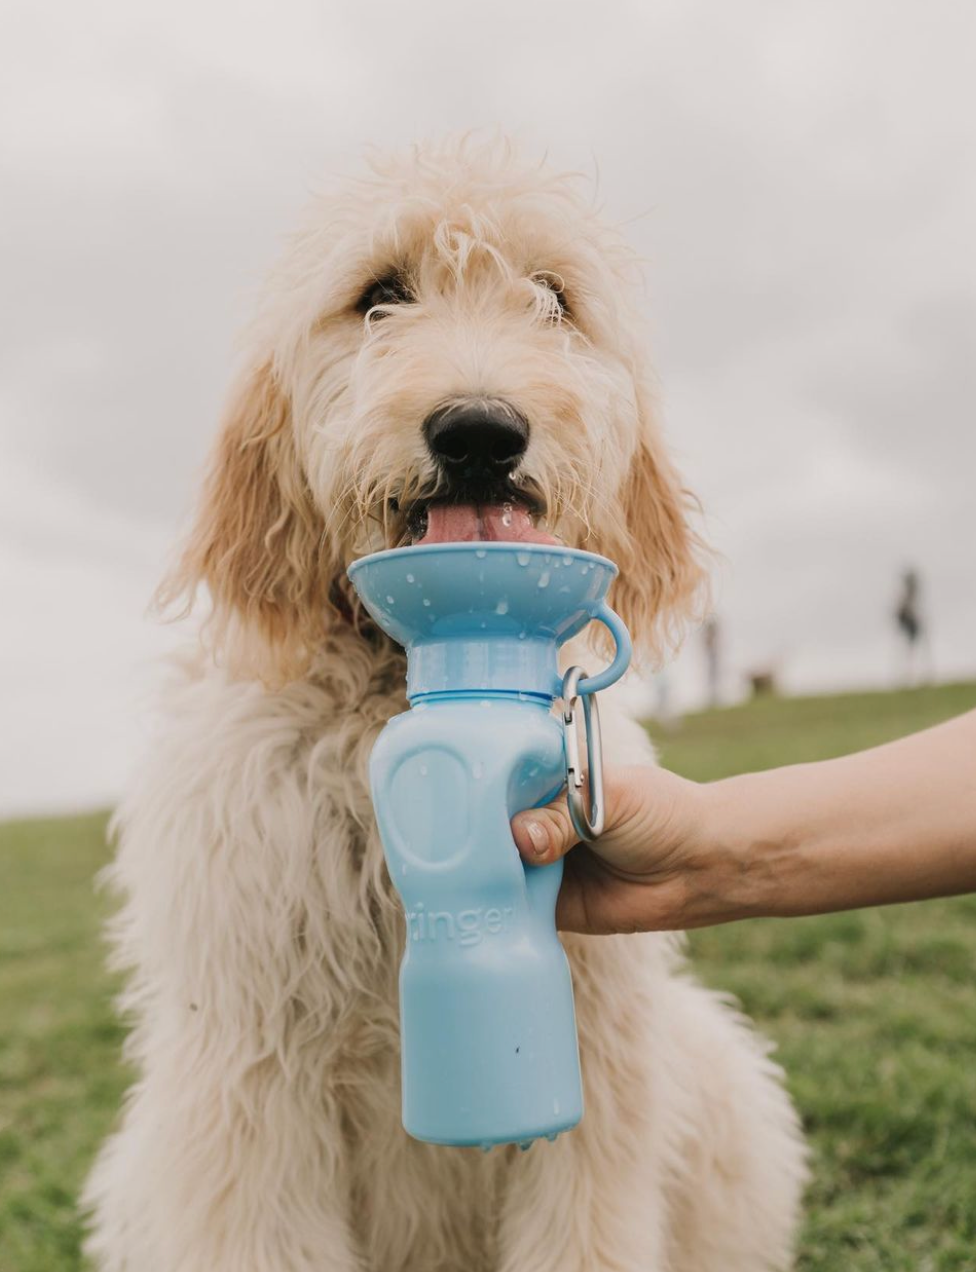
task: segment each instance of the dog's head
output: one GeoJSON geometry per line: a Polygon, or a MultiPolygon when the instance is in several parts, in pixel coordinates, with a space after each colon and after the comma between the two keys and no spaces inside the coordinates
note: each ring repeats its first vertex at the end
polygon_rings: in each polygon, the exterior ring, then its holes
{"type": "Polygon", "coordinates": [[[374,161],[373,174],[315,202],[273,276],[252,336],[252,353],[219,436],[198,518],[179,567],[163,589],[170,598],[206,582],[213,600],[215,629],[237,667],[280,681],[300,672],[330,624],[349,622],[344,568],[359,554],[421,538],[548,538],[605,554],[621,567],[611,598],[638,643],[657,654],[693,606],[701,575],[683,491],[656,430],[640,329],[631,298],[637,278],[634,256],[576,192],[574,179],[521,162],[508,144],[466,141],[374,161]]]}

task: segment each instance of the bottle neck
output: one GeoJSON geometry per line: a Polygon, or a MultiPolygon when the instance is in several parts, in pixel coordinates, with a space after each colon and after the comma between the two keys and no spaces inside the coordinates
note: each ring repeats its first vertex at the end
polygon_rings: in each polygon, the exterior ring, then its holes
{"type": "Polygon", "coordinates": [[[408,649],[407,694],[411,702],[446,696],[483,698],[497,696],[526,701],[536,700],[550,706],[560,687],[555,639],[549,636],[525,635],[494,635],[477,638],[466,636],[418,641],[408,649]]]}
{"type": "Polygon", "coordinates": [[[410,697],[411,706],[451,702],[483,702],[487,700],[503,701],[535,706],[547,711],[551,708],[554,700],[552,695],[519,691],[472,689],[452,690],[415,694],[410,697]]]}

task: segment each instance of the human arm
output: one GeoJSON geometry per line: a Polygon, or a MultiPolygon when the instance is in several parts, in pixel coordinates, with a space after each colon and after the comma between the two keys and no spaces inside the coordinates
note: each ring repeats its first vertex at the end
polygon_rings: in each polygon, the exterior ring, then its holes
{"type": "MultiPolygon", "coordinates": [[[[908,738],[845,757],[698,784],[661,769],[643,766],[610,770],[606,776],[607,829],[596,845],[577,847],[568,858],[556,919],[562,929],[595,933],[697,927],[748,917],[803,915],[976,891],[976,710],[908,738]]],[[[564,855],[576,842],[563,798],[546,808],[521,813],[512,821],[516,841],[526,861],[542,865],[564,855]]]]}

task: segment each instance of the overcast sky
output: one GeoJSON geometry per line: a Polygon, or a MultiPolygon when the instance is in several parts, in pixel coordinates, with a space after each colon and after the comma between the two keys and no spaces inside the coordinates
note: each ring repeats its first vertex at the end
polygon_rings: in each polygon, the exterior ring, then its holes
{"type": "MultiPolygon", "coordinates": [[[[308,193],[332,173],[356,171],[364,144],[393,145],[474,126],[500,124],[559,165],[599,174],[600,200],[645,256],[665,425],[689,483],[703,498],[712,540],[724,556],[718,583],[730,694],[743,668],[772,665],[796,690],[890,681],[896,661],[891,615],[899,569],[911,562],[922,570],[939,675],[976,674],[976,535],[974,529],[976,358],[976,7],[951,0],[618,3],[309,3],[6,3],[0,39],[0,812],[111,801],[147,728],[139,703],[155,657],[175,639],[142,618],[146,603],[189,506],[233,362],[233,341],[255,288],[308,193]]],[[[700,648],[693,641],[673,674],[677,694],[690,699],[700,684],[700,648]]]]}

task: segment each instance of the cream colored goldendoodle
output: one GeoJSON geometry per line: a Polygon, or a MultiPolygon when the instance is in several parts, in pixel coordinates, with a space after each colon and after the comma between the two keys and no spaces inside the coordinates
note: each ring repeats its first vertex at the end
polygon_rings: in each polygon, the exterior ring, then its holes
{"type": "MultiPolygon", "coordinates": [[[[183,558],[164,590],[170,601],[206,585],[213,603],[200,648],[179,667],[166,699],[168,723],[119,814],[120,848],[109,877],[124,901],[112,928],[117,964],[130,974],[123,1002],[134,1023],[127,1053],[139,1071],[118,1130],[104,1147],[85,1192],[93,1217],[88,1249],[101,1272],[755,1272],[789,1267],[805,1161],[798,1123],[765,1046],[727,1005],[683,973],[680,942],[668,935],[565,939],[575,985],[587,1113],[578,1129],[524,1153],[432,1147],[407,1138],[399,1119],[397,976],[404,929],[372,819],[366,761],[382,724],[404,708],[404,658],[359,611],[344,572],[359,554],[420,538],[557,536],[609,556],[622,568],[611,599],[643,649],[660,653],[691,611],[701,576],[682,491],[656,429],[634,300],[635,258],[576,192],[574,180],[522,162],[507,143],[464,140],[373,162],[372,174],[316,201],[271,278],[183,558]]],[[[605,710],[607,758],[654,760],[641,729],[605,710]]]]}

